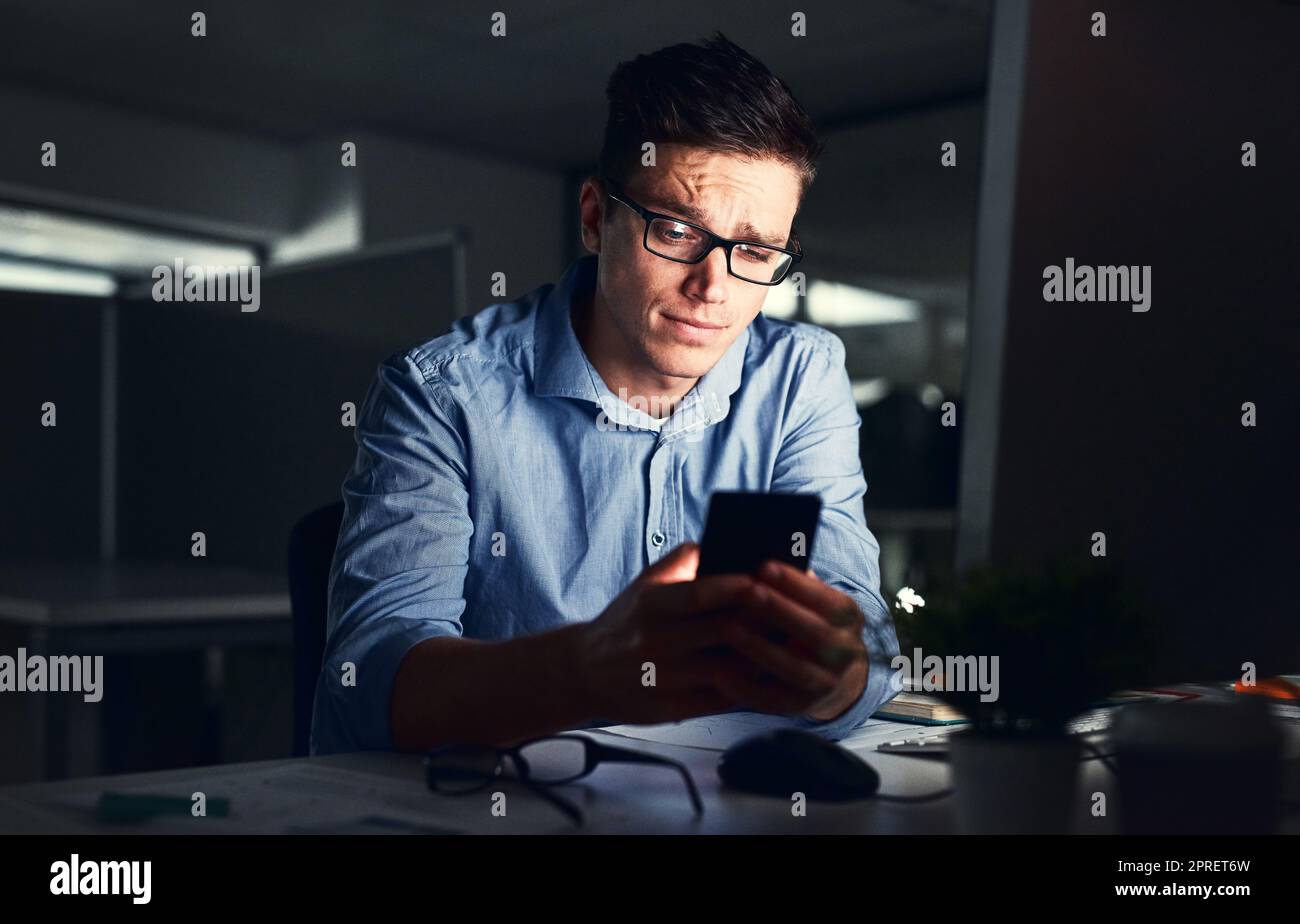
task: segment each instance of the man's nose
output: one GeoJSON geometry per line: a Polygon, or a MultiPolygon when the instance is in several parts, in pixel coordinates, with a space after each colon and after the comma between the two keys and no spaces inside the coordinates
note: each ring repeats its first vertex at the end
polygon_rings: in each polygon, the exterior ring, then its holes
{"type": "Polygon", "coordinates": [[[728,263],[725,249],[718,245],[701,262],[691,266],[692,294],[704,301],[717,302],[725,300],[727,292],[728,263]]]}

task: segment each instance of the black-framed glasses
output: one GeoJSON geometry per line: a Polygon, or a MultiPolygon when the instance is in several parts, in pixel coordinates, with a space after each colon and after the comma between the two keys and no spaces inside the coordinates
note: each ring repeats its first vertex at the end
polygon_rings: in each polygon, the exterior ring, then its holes
{"type": "Polygon", "coordinates": [[[803,256],[801,250],[777,247],[759,242],[726,239],[693,222],[649,210],[627,196],[619,184],[608,177],[600,177],[609,197],[633,210],[644,220],[643,247],[652,254],[676,262],[688,264],[700,264],[717,246],[724,249],[729,274],[745,281],[766,286],[775,286],[785,279],[803,256]]]}
{"type": "Polygon", "coordinates": [[[496,747],[481,745],[453,745],[429,751],[424,760],[427,786],[440,794],[461,795],[479,791],[500,778],[514,779],[526,785],[581,827],[584,820],[581,810],[570,801],[551,791],[549,787],[572,782],[590,773],[602,762],[639,763],[661,765],[677,770],[685,783],[696,815],[703,815],[703,804],[694,782],[685,766],[668,758],[601,743],[582,735],[553,735],[531,739],[509,747],[496,747]],[[507,776],[507,764],[512,765],[513,775],[507,776]]]}

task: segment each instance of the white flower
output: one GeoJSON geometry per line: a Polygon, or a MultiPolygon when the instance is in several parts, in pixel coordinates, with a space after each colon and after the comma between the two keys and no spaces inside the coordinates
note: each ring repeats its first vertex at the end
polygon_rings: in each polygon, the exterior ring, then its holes
{"type": "Polygon", "coordinates": [[[924,606],[925,602],[911,587],[903,587],[898,592],[895,605],[902,608],[909,614],[913,613],[914,606],[924,606]]]}

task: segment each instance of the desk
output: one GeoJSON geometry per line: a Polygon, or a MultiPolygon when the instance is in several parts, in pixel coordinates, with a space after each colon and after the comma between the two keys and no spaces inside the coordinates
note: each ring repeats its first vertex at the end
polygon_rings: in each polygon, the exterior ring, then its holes
{"type": "MultiPolygon", "coordinates": [[[[25,785],[0,789],[0,833],[99,833],[129,831],[240,833],[284,833],[292,827],[311,827],[372,814],[474,833],[570,833],[576,830],[558,811],[517,783],[507,782],[468,796],[440,796],[427,790],[420,756],[373,752],[281,760],[239,765],[25,785]],[[98,825],[89,814],[92,801],[103,790],[121,791],[154,786],[187,796],[198,790],[215,797],[233,791],[230,818],[156,820],[138,828],[98,825]],[[258,787],[284,794],[284,805],[241,813],[240,794],[256,799],[258,787]],[[491,791],[506,792],[506,817],[491,816],[491,791]]],[[[792,833],[943,832],[953,828],[947,800],[911,805],[872,801],[848,805],[810,802],[806,818],[793,818],[788,802],[722,791],[715,769],[720,755],[718,751],[635,740],[595,729],[582,733],[614,744],[668,756],[687,765],[706,805],[703,817],[695,819],[681,778],[670,769],[641,765],[603,765],[582,781],[559,788],[586,814],[585,833],[753,833],[773,830],[792,833]]],[[[948,765],[930,759],[883,755],[870,761],[883,774],[882,792],[919,794],[948,786],[948,765]]]]}
{"type": "MultiPolygon", "coordinates": [[[[874,799],[844,804],[809,802],[806,817],[793,817],[789,802],[724,791],[716,773],[719,751],[632,739],[601,730],[583,730],[584,734],[612,743],[674,758],[689,767],[705,804],[705,815],[695,819],[680,778],[671,770],[645,765],[603,765],[582,781],[559,788],[583,809],[587,826],[575,829],[559,812],[518,784],[508,781],[469,796],[441,796],[426,790],[420,756],[376,752],[325,756],[17,786],[0,788],[0,833],[323,833],[350,819],[379,815],[426,828],[478,833],[811,834],[942,834],[957,830],[951,798],[907,805],[874,799]],[[190,797],[195,791],[231,798],[230,818],[159,818],[139,826],[101,825],[94,820],[91,808],[100,792],[152,789],[190,797]],[[506,793],[506,817],[491,816],[491,791],[506,793]]],[[[946,760],[858,750],[882,776],[881,793],[919,795],[949,787],[952,778],[946,760]]],[[[1115,792],[1114,780],[1098,760],[1082,764],[1075,833],[1114,833],[1114,819],[1090,816],[1088,794],[1095,791],[1115,792]]],[[[1295,823],[1284,830],[1299,834],[1295,823]]],[[[900,733],[916,727],[899,725],[900,733]]]]}
{"type": "MultiPolygon", "coordinates": [[[[284,578],[202,563],[72,563],[7,561],[0,564],[0,622],[17,626],[24,634],[29,655],[102,655],[196,649],[210,652],[209,686],[220,683],[220,657],[226,646],[292,643],[289,596],[284,578]]],[[[35,745],[44,777],[56,778],[67,774],[71,749],[66,694],[27,694],[38,738],[35,745]]],[[[94,737],[92,729],[81,729],[82,734],[94,737]]]]}

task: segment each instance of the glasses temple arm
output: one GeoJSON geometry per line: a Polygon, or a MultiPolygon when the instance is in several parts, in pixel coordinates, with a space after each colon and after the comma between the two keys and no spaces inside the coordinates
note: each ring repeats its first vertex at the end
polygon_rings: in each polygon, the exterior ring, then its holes
{"type": "Polygon", "coordinates": [[[584,816],[580,809],[569,800],[552,791],[547,786],[539,784],[526,778],[518,781],[521,782],[536,794],[549,802],[568,817],[575,825],[580,827],[584,825],[584,816]]]}
{"type": "Polygon", "coordinates": [[[610,762],[643,763],[671,767],[679,772],[688,790],[696,815],[702,815],[704,811],[702,800],[689,770],[681,763],[664,757],[593,742],[600,760],[610,762]]]}

